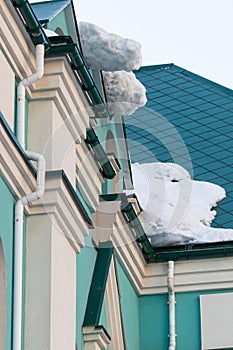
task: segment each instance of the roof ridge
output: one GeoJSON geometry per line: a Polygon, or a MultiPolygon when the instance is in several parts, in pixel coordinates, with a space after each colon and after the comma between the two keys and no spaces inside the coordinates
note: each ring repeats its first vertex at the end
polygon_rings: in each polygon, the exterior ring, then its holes
{"type": "Polygon", "coordinates": [[[171,63],[166,63],[168,64],[151,65],[141,66],[137,71],[147,70],[154,69],[165,69],[170,68],[175,64],[171,63]]]}
{"type": "Polygon", "coordinates": [[[33,0],[32,0],[29,2],[32,7],[32,5],[49,3],[57,2],[68,1],[70,2],[72,0],[46,0],[36,1],[36,2],[33,0]]]}
{"type": "Polygon", "coordinates": [[[174,68],[178,69],[182,73],[187,76],[192,77],[192,78],[203,82],[214,87],[231,96],[233,96],[233,90],[202,76],[192,72],[186,69],[176,65],[173,63],[166,63],[168,64],[151,65],[143,66],[139,68],[138,72],[139,72],[156,69],[157,70],[162,70],[174,68]]]}

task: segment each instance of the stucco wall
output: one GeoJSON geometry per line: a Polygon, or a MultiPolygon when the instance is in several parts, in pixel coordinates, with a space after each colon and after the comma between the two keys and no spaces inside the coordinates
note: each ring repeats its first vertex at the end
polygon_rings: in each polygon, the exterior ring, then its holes
{"type": "Polygon", "coordinates": [[[90,287],[93,272],[95,263],[96,255],[96,251],[92,245],[90,237],[87,237],[85,241],[86,247],[81,250],[80,254],[77,254],[76,263],[76,271],[77,279],[76,296],[77,300],[76,313],[76,341],[79,349],[84,350],[84,345],[82,332],[82,328],[87,302],[88,295],[90,287]]]}
{"type": "Polygon", "coordinates": [[[1,49],[0,50],[0,76],[2,81],[4,81],[4,84],[0,84],[0,110],[9,124],[9,125],[13,131],[14,129],[14,114],[15,82],[15,75],[10,65],[1,49]]]}
{"type": "MultiPolygon", "coordinates": [[[[13,228],[14,216],[14,206],[15,200],[3,179],[0,176],[0,236],[2,241],[4,257],[4,261],[2,255],[1,259],[1,263],[5,263],[6,273],[6,288],[7,292],[6,301],[6,339],[6,350],[11,350],[11,344],[12,312],[12,289],[13,267],[13,234],[14,226],[13,228]]],[[[0,293],[0,297],[4,297],[4,293],[0,293]]],[[[1,289],[4,289],[4,285],[1,284],[1,289]]],[[[0,337],[0,345],[3,337],[0,337]]],[[[2,306],[2,299],[1,304],[2,306]]],[[[2,328],[1,333],[2,335],[2,328]]]]}
{"type": "Polygon", "coordinates": [[[141,349],[139,342],[139,314],[138,301],[138,297],[133,287],[121,266],[118,261],[116,265],[117,267],[117,271],[119,283],[120,295],[120,299],[122,312],[123,326],[125,338],[126,346],[126,350],[137,350],[141,349]]]}

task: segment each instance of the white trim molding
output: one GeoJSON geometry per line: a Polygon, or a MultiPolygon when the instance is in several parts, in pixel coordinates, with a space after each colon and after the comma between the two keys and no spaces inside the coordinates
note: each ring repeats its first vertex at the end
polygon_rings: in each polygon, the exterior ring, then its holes
{"type": "Polygon", "coordinates": [[[100,326],[96,327],[90,326],[86,327],[83,327],[84,342],[85,350],[105,350],[107,347],[111,340],[104,327],[100,326]]]}
{"type": "Polygon", "coordinates": [[[45,188],[45,192],[42,199],[30,205],[28,209],[30,215],[47,215],[60,232],[61,234],[65,236],[71,245],[77,253],[80,252],[80,248],[85,246],[84,239],[89,233],[90,224],[88,224],[88,220],[85,216],[85,214],[82,210],[81,206],[74,191],[62,171],[54,171],[46,174],[45,188]]]}
{"type": "Polygon", "coordinates": [[[26,156],[14,137],[10,129],[6,125],[2,118],[0,118],[0,140],[1,138],[0,147],[0,171],[3,177],[10,187],[13,194],[17,199],[22,197],[27,193],[31,193],[35,189],[36,183],[36,174],[33,168],[29,163],[26,156]]]}
{"type": "Polygon", "coordinates": [[[109,346],[109,350],[120,350],[118,349],[125,350],[124,342],[123,329],[121,313],[119,290],[116,272],[115,260],[113,256],[110,266],[106,288],[105,301],[106,317],[109,331],[111,335],[111,342],[109,346]]]}

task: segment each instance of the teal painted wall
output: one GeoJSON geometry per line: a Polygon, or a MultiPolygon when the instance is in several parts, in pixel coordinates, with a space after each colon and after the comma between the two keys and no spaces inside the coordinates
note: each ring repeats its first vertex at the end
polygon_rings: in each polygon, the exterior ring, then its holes
{"type": "MultiPolygon", "coordinates": [[[[117,272],[119,284],[120,294],[120,298],[122,313],[123,327],[125,336],[126,348],[128,350],[142,350],[139,343],[139,312],[138,297],[133,287],[124,271],[121,266],[119,262],[116,262],[117,272]]],[[[145,350],[149,350],[146,347],[145,350]]]]}
{"type": "MultiPolygon", "coordinates": [[[[106,150],[106,136],[108,131],[111,131],[114,137],[114,138],[116,145],[118,159],[121,166],[119,173],[118,187],[118,191],[119,193],[123,192],[123,167],[121,164],[121,151],[122,145],[123,135],[120,135],[121,128],[117,121],[117,118],[112,118],[106,125],[106,121],[97,120],[97,125],[96,132],[103,148],[106,150]]],[[[112,193],[112,184],[114,180],[110,180],[106,179],[102,186],[102,193],[104,194],[108,194],[112,193]]]]}
{"type": "MultiPolygon", "coordinates": [[[[168,306],[167,302],[168,298],[168,294],[160,294],[156,295],[143,296],[139,297],[139,318],[140,340],[140,350],[168,350],[169,339],[168,336],[169,332],[168,325],[169,321],[168,314],[168,306]]],[[[176,330],[177,338],[176,336],[177,349],[182,350],[201,350],[201,334],[200,311],[200,302],[199,295],[220,293],[229,292],[233,290],[213,290],[211,291],[203,291],[195,292],[177,293],[175,294],[176,304],[176,330]]]]}
{"type": "MultiPolygon", "coordinates": [[[[157,349],[159,350],[168,349],[168,330],[167,295],[163,294],[157,294],[159,295],[145,296],[139,296],[139,318],[140,340],[140,350],[153,350],[157,349]]],[[[189,348],[185,349],[188,350],[189,348]]]]}
{"type": "Polygon", "coordinates": [[[54,31],[59,27],[63,31],[64,35],[70,35],[69,31],[68,30],[66,19],[64,11],[62,11],[48,23],[47,28],[50,30],[54,31]]]}
{"type": "Polygon", "coordinates": [[[193,350],[197,350],[201,349],[201,336],[200,313],[200,306],[199,295],[205,293],[190,292],[192,293],[176,293],[176,306],[177,338],[176,340],[177,344],[177,348],[182,350],[186,349],[193,350]]]}
{"type": "Polygon", "coordinates": [[[6,264],[6,291],[7,295],[6,300],[6,350],[11,350],[11,339],[12,335],[11,331],[12,327],[12,290],[13,268],[13,243],[14,221],[14,206],[15,202],[14,198],[6,184],[0,176],[0,233],[2,241],[4,252],[6,264]]]}
{"type": "Polygon", "coordinates": [[[85,198],[85,195],[82,189],[82,188],[78,182],[77,178],[76,180],[76,192],[78,197],[84,208],[86,212],[86,213],[91,221],[92,221],[92,215],[94,211],[89,202],[87,198],[85,198]]]}
{"type": "Polygon", "coordinates": [[[96,251],[93,246],[91,240],[91,235],[85,239],[85,248],[82,248],[79,254],[77,254],[77,260],[76,258],[77,266],[76,264],[77,272],[77,303],[76,311],[77,317],[76,330],[76,340],[79,350],[84,350],[84,346],[82,333],[82,329],[87,301],[89,291],[93,272],[96,258],[96,251]]]}

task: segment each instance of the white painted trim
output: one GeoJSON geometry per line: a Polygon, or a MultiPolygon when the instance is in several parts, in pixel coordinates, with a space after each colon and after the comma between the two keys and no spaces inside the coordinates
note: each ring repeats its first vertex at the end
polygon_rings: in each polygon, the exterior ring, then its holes
{"type": "Polygon", "coordinates": [[[105,350],[110,342],[110,340],[103,328],[101,327],[96,328],[92,326],[88,326],[90,327],[83,327],[84,343],[85,350],[105,350]]]}
{"type": "Polygon", "coordinates": [[[36,101],[41,100],[53,100],[57,107],[59,112],[73,136],[77,141],[80,137],[84,137],[86,133],[86,129],[89,125],[89,117],[94,113],[88,102],[69,64],[65,55],[61,57],[49,58],[45,59],[45,73],[43,79],[37,83],[33,85],[29,92],[30,98],[36,101]]]}
{"type": "Polygon", "coordinates": [[[5,180],[8,184],[11,190],[16,198],[20,198],[26,194],[24,193],[29,193],[33,191],[36,185],[36,178],[33,172],[31,167],[29,167],[28,162],[14,142],[13,143],[12,139],[6,131],[2,124],[0,122],[0,140],[1,138],[0,147],[0,170],[5,180]]]}
{"type": "MultiPolygon", "coordinates": [[[[45,214],[51,216],[59,229],[66,237],[76,252],[80,252],[80,248],[84,246],[84,237],[88,235],[89,231],[88,225],[84,220],[72,197],[64,183],[62,176],[58,174],[57,176],[46,178],[45,194],[44,194],[43,198],[35,203],[25,207],[25,211],[27,215],[32,215],[45,214]]],[[[0,136],[1,140],[0,147],[0,170],[3,175],[4,179],[8,184],[16,198],[20,198],[26,194],[24,193],[31,193],[34,189],[36,185],[36,179],[34,174],[27,161],[23,156],[1,124],[0,125],[0,136]]]]}
{"type": "Polygon", "coordinates": [[[30,206],[28,209],[30,215],[48,215],[61,233],[63,235],[67,238],[69,242],[76,252],[80,252],[80,248],[84,246],[84,237],[88,235],[89,231],[89,227],[87,223],[84,219],[72,197],[65,184],[62,176],[60,172],[54,172],[54,175],[50,175],[46,177],[45,188],[45,192],[43,198],[30,206]]]}
{"type": "Polygon", "coordinates": [[[17,14],[15,8],[10,0],[7,0],[0,3],[0,27],[1,29],[0,44],[9,62],[14,68],[16,73],[19,77],[21,79],[26,76],[29,76],[35,69],[35,54],[34,56],[35,49],[34,45],[23,23],[20,18],[17,14]]]}
{"type": "Polygon", "coordinates": [[[108,328],[111,336],[111,342],[109,346],[109,350],[120,350],[118,349],[124,350],[123,331],[122,333],[123,328],[121,315],[121,311],[119,295],[116,272],[114,257],[113,257],[110,265],[107,283],[106,287],[105,302],[106,315],[108,328]]]}

